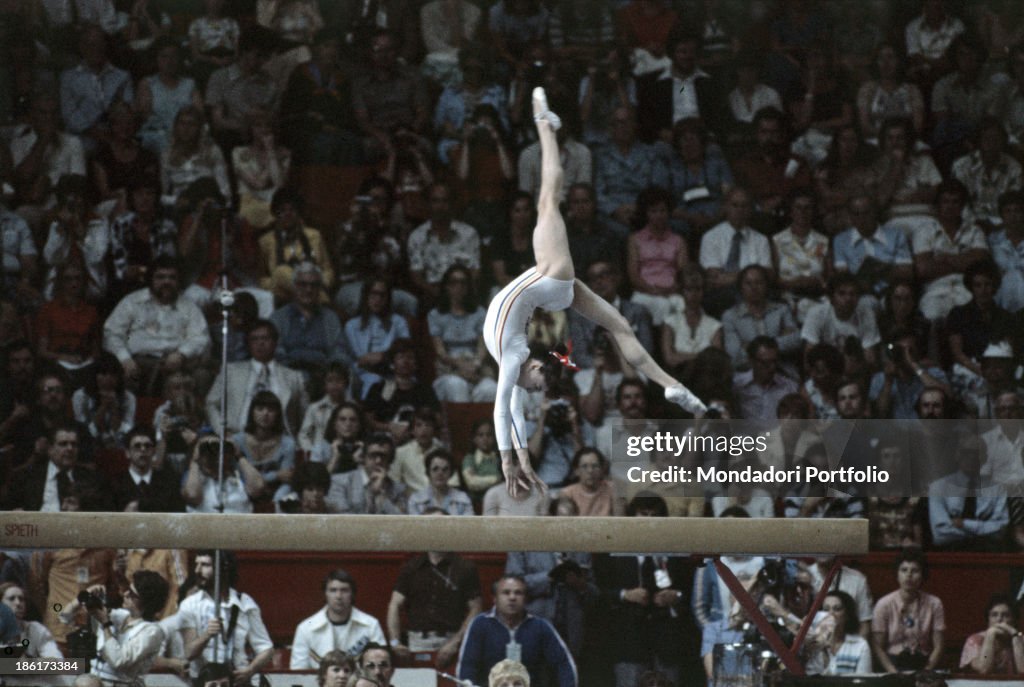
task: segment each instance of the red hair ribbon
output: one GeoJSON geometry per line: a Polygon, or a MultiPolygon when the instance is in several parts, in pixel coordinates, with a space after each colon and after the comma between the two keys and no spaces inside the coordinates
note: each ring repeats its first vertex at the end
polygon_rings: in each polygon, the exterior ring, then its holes
{"type": "Polygon", "coordinates": [[[558,360],[561,365],[572,371],[579,371],[580,369],[571,359],[570,357],[572,353],[572,341],[568,340],[566,344],[567,351],[564,355],[555,351],[550,351],[550,354],[558,360]]]}

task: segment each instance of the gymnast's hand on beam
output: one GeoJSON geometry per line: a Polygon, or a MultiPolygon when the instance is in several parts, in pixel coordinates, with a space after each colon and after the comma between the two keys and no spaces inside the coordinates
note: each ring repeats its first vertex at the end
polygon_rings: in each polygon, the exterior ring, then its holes
{"type": "Polygon", "coordinates": [[[532,467],[528,450],[524,447],[513,451],[501,451],[503,473],[506,481],[506,485],[509,495],[516,499],[525,499],[535,485],[543,494],[547,494],[547,485],[537,476],[532,467]]]}

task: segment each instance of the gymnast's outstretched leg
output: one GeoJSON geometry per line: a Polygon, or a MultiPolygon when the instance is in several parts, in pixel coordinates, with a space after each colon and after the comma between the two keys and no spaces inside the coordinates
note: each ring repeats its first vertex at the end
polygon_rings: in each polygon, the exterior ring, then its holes
{"type": "Polygon", "coordinates": [[[707,409],[697,396],[661,368],[639,341],[629,323],[614,306],[596,294],[582,281],[575,279],[573,309],[608,331],[626,362],[644,374],[647,378],[664,387],[666,399],[681,406],[686,410],[694,414],[703,413],[707,409]]]}
{"type": "Polygon", "coordinates": [[[557,116],[549,110],[543,88],[535,88],[533,92],[533,110],[541,148],[541,185],[538,198],[538,221],[533,233],[533,246],[538,272],[550,278],[568,281],[574,280],[574,271],[565,224],[560,212],[559,205],[564,176],[555,131],[561,124],[557,116]]]}

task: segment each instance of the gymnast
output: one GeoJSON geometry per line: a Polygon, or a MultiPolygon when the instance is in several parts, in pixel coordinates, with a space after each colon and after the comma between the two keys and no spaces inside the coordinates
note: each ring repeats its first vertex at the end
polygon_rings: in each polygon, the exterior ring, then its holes
{"type": "Polygon", "coordinates": [[[523,410],[526,392],[545,390],[549,379],[560,370],[559,364],[571,367],[569,358],[553,352],[530,350],[526,336],[527,326],[535,308],[553,311],[571,308],[607,330],[625,360],[649,379],[665,388],[665,398],[696,415],[707,410],[700,399],[661,368],[639,342],[627,321],[615,308],[575,277],[565,225],[558,208],[563,176],[555,132],[562,124],[557,115],[549,110],[544,89],[535,88],[532,103],[542,153],[542,177],[538,200],[538,221],[532,237],[536,265],[514,279],[494,297],[488,308],[483,331],[486,348],[499,365],[498,388],[494,410],[495,429],[508,493],[514,497],[528,493],[534,484],[543,491],[547,488],[531,468],[523,410]]]}

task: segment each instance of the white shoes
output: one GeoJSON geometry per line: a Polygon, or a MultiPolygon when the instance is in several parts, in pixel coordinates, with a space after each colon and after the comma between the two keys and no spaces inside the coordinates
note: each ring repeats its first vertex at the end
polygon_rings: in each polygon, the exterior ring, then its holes
{"type": "Polygon", "coordinates": [[[538,122],[543,121],[547,121],[553,131],[557,131],[561,126],[561,121],[559,117],[549,109],[546,96],[544,89],[539,86],[533,89],[532,100],[534,116],[534,120],[538,122]]]}
{"type": "Polygon", "coordinates": [[[692,392],[682,384],[678,384],[671,387],[665,388],[664,395],[667,400],[680,406],[689,413],[696,415],[706,412],[707,408],[703,402],[692,392]]]}

